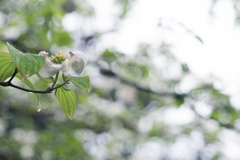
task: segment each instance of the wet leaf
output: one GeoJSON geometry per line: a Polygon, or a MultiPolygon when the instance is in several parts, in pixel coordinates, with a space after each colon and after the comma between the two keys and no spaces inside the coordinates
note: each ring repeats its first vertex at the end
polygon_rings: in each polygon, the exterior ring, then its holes
{"type": "Polygon", "coordinates": [[[28,53],[24,54],[20,51],[16,49],[8,43],[7,44],[9,51],[9,53],[11,57],[13,62],[22,76],[22,80],[23,82],[29,77],[39,72],[40,70],[43,66],[45,62],[45,57],[42,55],[37,55],[28,53]]]}
{"type": "MultiPolygon", "coordinates": [[[[56,89],[55,96],[58,100],[64,112],[68,118],[72,120],[72,117],[76,107],[76,96],[74,92],[75,91],[68,90],[68,89],[64,87],[61,87],[56,89]]],[[[57,86],[59,86],[58,84],[57,86]]]]}

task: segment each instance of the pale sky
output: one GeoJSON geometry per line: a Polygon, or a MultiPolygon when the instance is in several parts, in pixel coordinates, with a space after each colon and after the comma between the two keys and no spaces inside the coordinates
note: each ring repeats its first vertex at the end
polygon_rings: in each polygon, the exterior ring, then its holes
{"type": "Polygon", "coordinates": [[[123,25],[122,32],[119,34],[121,43],[117,43],[117,48],[125,53],[133,54],[137,47],[136,43],[143,42],[157,43],[161,42],[162,37],[174,46],[173,49],[174,54],[182,61],[187,63],[193,72],[200,76],[206,77],[211,73],[224,80],[225,83],[232,82],[236,82],[237,79],[240,80],[240,71],[239,54],[240,28],[235,26],[235,14],[232,2],[228,0],[219,1],[213,9],[214,16],[212,17],[208,14],[211,6],[211,0],[180,0],[182,1],[174,0],[170,0],[166,1],[162,0],[157,1],[155,0],[139,0],[137,4],[129,14],[129,16],[126,21],[126,26],[123,25]],[[156,27],[159,18],[162,18],[163,25],[171,27],[172,31],[160,32],[158,27],[156,27]],[[180,22],[195,34],[202,38],[203,44],[200,43],[193,35],[186,32],[177,22],[180,22]],[[129,25],[130,21],[136,23],[130,26],[129,25]]]}
{"type": "MultiPolygon", "coordinates": [[[[230,81],[234,78],[240,78],[240,71],[237,69],[240,63],[238,63],[239,51],[238,42],[240,39],[240,28],[235,25],[235,13],[233,7],[232,1],[228,0],[220,0],[213,9],[214,16],[210,16],[209,11],[212,5],[211,0],[166,0],[138,0],[133,4],[133,8],[127,15],[127,16],[120,25],[117,36],[107,36],[99,46],[107,46],[111,45],[118,50],[130,55],[136,53],[138,44],[142,42],[146,42],[152,44],[161,44],[163,39],[172,44],[174,53],[180,60],[188,63],[188,64],[194,72],[201,76],[205,76],[211,73],[227,81],[230,81]],[[192,34],[187,32],[184,28],[177,24],[179,22],[182,24],[203,40],[203,45],[192,34]],[[163,26],[172,28],[172,31],[163,30],[162,28],[157,26],[161,17],[163,26]]],[[[105,31],[114,27],[114,17],[112,14],[116,13],[120,10],[115,6],[113,9],[113,0],[105,0],[105,3],[89,0],[96,9],[94,20],[91,27],[85,27],[92,29],[93,25],[98,31],[105,31]]],[[[85,22],[76,21],[76,28],[85,22]]],[[[70,30],[74,30],[74,24],[69,25],[70,30]]]]}
{"type": "MultiPolygon", "coordinates": [[[[240,51],[238,43],[240,42],[240,27],[235,25],[235,12],[232,0],[219,0],[213,8],[213,17],[209,13],[212,4],[212,0],[137,0],[125,18],[120,24],[117,31],[113,34],[107,34],[101,38],[97,45],[97,50],[104,50],[107,48],[112,47],[119,51],[129,55],[136,54],[139,43],[143,42],[151,44],[153,46],[159,46],[163,40],[173,45],[172,51],[179,60],[188,64],[192,72],[204,80],[211,75],[220,79],[221,81],[216,82],[216,87],[223,90],[223,92],[231,95],[231,101],[236,108],[240,108],[240,65],[239,61],[240,57],[240,51]],[[194,37],[195,34],[203,40],[203,44],[194,37]],[[191,33],[187,32],[179,23],[183,24],[191,33]],[[158,26],[160,19],[163,27],[158,26]],[[168,27],[172,30],[163,29],[168,27]]],[[[113,0],[96,1],[92,0],[87,0],[95,8],[95,16],[91,19],[86,19],[75,13],[68,14],[63,18],[62,25],[69,31],[74,31],[79,30],[79,26],[83,29],[86,35],[96,30],[101,32],[108,31],[114,27],[116,20],[115,15],[121,11],[119,7],[115,4],[113,0]]]]}
{"type": "MultiPolygon", "coordinates": [[[[157,46],[164,40],[173,45],[172,50],[175,56],[181,61],[187,63],[192,71],[198,76],[203,79],[207,79],[211,74],[223,81],[219,83],[216,82],[216,86],[221,89],[226,93],[232,95],[231,99],[235,107],[240,108],[240,65],[239,61],[240,57],[240,51],[239,47],[240,37],[240,27],[235,25],[235,12],[232,0],[219,0],[213,8],[213,17],[209,13],[212,4],[211,0],[154,0],[138,0],[133,4],[133,8],[127,15],[127,16],[120,25],[117,33],[113,35],[105,36],[98,45],[99,49],[112,46],[119,51],[130,55],[136,53],[139,43],[144,42],[157,46]],[[158,26],[160,18],[162,19],[162,26],[172,28],[169,31],[158,26]],[[181,25],[177,23],[182,23],[186,28],[193,32],[189,34],[181,25]],[[194,37],[195,34],[203,40],[203,44],[194,37]]],[[[105,31],[112,28],[114,19],[112,15],[120,11],[116,7],[113,9],[113,0],[106,0],[105,3],[93,1],[92,5],[96,8],[95,26],[97,26],[99,30],[105,31]]]]}
{"type": "MultiPolygon", "coordinates": [[[[158,46],[164,40],[173,45],[173,53],[179,60],[188,64],[193,73],[204,80],[212,74],[217,77],[223,82],[216,82],[216,86],[231,95],[231,101],[235,108],[240,108],[240,53],[240,48],[238,43],[240,42],[240,28],[235,25],[235,13],[232,0],[219,0],[213,9],[213,17],[209,13],[212,4],[212,0],[137,0],[132,9],[119,27],[118,33],[113,36],[106,36],[98,46],[100,49],[112,46],[119,51],[129,55],[136,53],[139,43],[144,42],[158,46]],[[164,30],[158,26],[160,17],[162,20],[162,25],[166,27],[171,27],[171,31],[164,30]],[[193,34],[189,33],[178,24],[178,22],[182,23],[185,27],[192,31],[193,34]],[[194,36],[194,34],[198,36],[203,40],[203,44],[198,41],[194,36]]],[[[96,13],[98,21],[96,25],[100,27],[103,31],[115,25],[112,23],[114,19],[110,14],[116,12],[111,5],[112,1],[108,0],[103,4],[98,3],[92,4],[97,8],[96,13]]],[[[165,123],[179,124],[194,120],[194,114],[186,107],[182,107],[178,109],[169,107],[163,115],[168,115],[164,118],[165,123]]],[[[239,150],[240,146],[236,144],[230,134],[226,132],[226,135],[222,135],[223,142],[222,151],[229,159],[239,159],[239,150]]],[[[207,115],[211,112],[211,107],[207,106],[203,109],[202,103],[200,111],[207,115]]],[[[139,128],[145,130],[144,125],[141,122],[139,128]]],[[[145,126],[149,126],[149,119],[145,126]]],[[[144,150],[140,153],[145,153],[144,150]]]]}
{"type": "MultiPolygon", "coordinates": [[[[240,48],[238,43],[240,42],[240,27],[235,25],[235,13],[232,0],[219,0],[213,9],[213,17],[209,13],[212,4],[212,0],[137,0],[130,11],[120,25],[117,33],[105,35],[97,45],[97,50],[104,50],[107,48],[112,47],[119,51],[129,55],[136,54],[139,43],[143,42],[151,44],[153,46],[159,46],[163,40],[173,45],[172,52],[180,61],[188,64],[192,72],[205,81],[211,74],[220,79],[222,81],[216,81],[216,87],[223,90],[223,92],[231,95],[231,101],[234,107],[240,109],[240,65],[239,61],[240,57],[240,48]],[[171,31],[158,26],[160,19],[164,27],[170,27],[171,31]],[[203,40],[203,44],[194,37],[195,34],[203,40]],[[179,23],[182,23],[191,33],[187,32],[179,23]]],[[[72,13],[64,17],[63,22],[63,26],[69,31],[74,31],[80,27],[85,28],[85,32],[96,30],[103,32],[113,28],[116,19],[113,15],[119,13],[120,9],[115,5],[113,0],[109,0],[99,1],[89,0],[90,4],[95,8],[95,16],[92,21],[88,23],[76,14],[72,13]]],[[[188,123],[195,120],[194,114],[188,107],[182,106],[178,109],[170,106],[163,111],[154,112],[153,114],[157,114],[157,118],[161,113],[164,122],[174,125],[180,125],[188,123]]],[[[228,159],[239,159],[239,147],[238,139],[236,142],[237,133],[223,130],[222,135],[220,135],[221,142],[225,145],[220,146],[222,151],[228,159]]],[[[144,132],[149,130],[149,125],[154,119],[154,115],[150,115],[140,120],[139,125],[140,130],[144,132]]],[[[205,116],[209,116],[211,112],[212,108],[204,104],[199,104],[196,110],[205,116]]],[[[146,147],[139,151],[143,155],[148,153],[146,147]]],[[[211,130],[215,124],[209,124],[211,130]]],[[[193,142],[193,144],[203,144],[199,142],[193,142]]],[[[157,151],[159,151],[161,147],[157,146],[157,151]]]]}

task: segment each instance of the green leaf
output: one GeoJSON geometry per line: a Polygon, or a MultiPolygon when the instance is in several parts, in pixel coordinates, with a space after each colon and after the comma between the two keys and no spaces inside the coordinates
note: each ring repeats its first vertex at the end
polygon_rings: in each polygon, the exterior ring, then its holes
{"type": "Polygon", "coordinates": [[[181,64],[183,73],[188,73],[190,71],[188,65],[184,63],[181,64]]]}
{"type": "MultiPolygon", "coordinates": [[[[24,82],[30,89],[35,90],[35,88],[31,82],[30,82],[27,78],[24,82]]],[[[37,110],[39,113],[40,103],[39,98],[37,93],[34,93],[35,97],[37,98],[38,104],[37,110]]],[[[19,73],[18,73],[14,76],[16,77],[21,80],[22,80],[22,75],[19,73]]]]}
{"type": "Polygon", "coordinates": [[[0,52],[0,82],[6,81],[5,80],[13,75],[15,70],[15,67],[12,61],[11,57],[8,53],[4,52],[0,52]]]}
{"type": "Polygon", "coordinates": [[[101,56],[103,60],[104,60],[109,63],[110,63],[115,60],[117,59],[117,58],[114,52],[112,52],[107,49],[102,53],[102,55],[101,56]]]}
{"type": "Polygon", "coordinates": [[[124,18],[126,14],[128,11],[127,6],[128,8],[128,5],[124,5],[123,10],[120,16],[120,18],[124,18]]]}
{"type": "Polygon", "coordinates": [[[45,58],[44,55],[37,55],[28,53],[24,54],[20,51],[16,49],[8,43],[7,44],[9,51],[9,53],[13,61],[13,62],[21,74],[22,76],[22,81],[24,82],[27,78],[40,71],[40,70],[43,66],[45,62],[45,58]]]}
{"type": "Polygon", "coordinates": [[[41,78],[37,73],[36,76],[44,82],[47,83],[53,83],[54,82],[54,78],[53,77],[45,78],[41,78]]]}
{"type": "Polygon", "coordinates": [[[89,94],[90,90],[90,81],[89,76],[84,76],[86,77],[70,77],[70,81],[75,85],[80,88],[86,90],[89,94]]]}
{"type": "MultiPolygon", "coordinates": [[[[75,110],[76,106],[76,96],[74,92],[75,91],[68,90],[68,89],[64,87],[61,87],[56,89],[55,96],[58,100],[64,112],[68,118],[72,120],[72,116],[75,110]]],[[[57,86],[59,86],[58,84],[57,86]]]]}
{"type": "Polygon", "coordinates": [[[174,103],[178,109],[184,102],[184,100],[182,99],[175,99],[174,103]]]}
{"type": "Polygon", "coordinates": [[[52,30],[52,43],[55,43],[59,45],[57,46],[67,46],[71,44],[72,40],[72,39],[68,32],[62,31],[59,32],[59,31],[52,30]]]}
{"type": "Polygon", "coordinates": [[[195,35],[196,38],[202,43],[203,43],[202,39],[198,36],[195,35]]]}
{"type": "Polygon", "coordinates": [[[100,56],[107,58],[109,58],[114,57],[115,59],[115,54],[107,49],[102,53],[102,55],[100,56]]]}

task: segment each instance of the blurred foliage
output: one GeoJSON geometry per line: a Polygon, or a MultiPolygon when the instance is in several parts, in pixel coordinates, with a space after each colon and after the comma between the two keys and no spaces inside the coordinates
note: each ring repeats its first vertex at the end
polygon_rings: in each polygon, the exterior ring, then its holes
{"type": "MultiPolygon", "coordinates": [[[[42,50],[48,50],[57,46],[58,48],[71,47],[77,44],[77,48],[87,53],[90,58],[87,69],[92,84],[90,94],[83,90],[79,90],[72,84],[65,86],[76,91],[77,105],[72,121],[67,119],[54,95],[39,95],[42,106],[42,112],[36,113],[36,101],[33,94],[26,93],[12,88],[0,87],[0,160],[27,160],[35,160],[74,160],[78,159],[85,160],[93,159],[102,160],[151,159],[142,157],[154,154],[158,156],[154,159],[176,159],[174,146],[180,141],[189,146],[184,148],[189,152],[178,155],[178,159],[189,159],[185,157],[191,153],[190,159],[223,159],[225,155],[218,148],[220,142],[220,135],[224,132],[230,130],[237,132],[237,128],[239,111],[232,107],[229,97],[216,88],[214,79],[204,80],[192,74],[187,64],[178,61],[171,52],[171,45],[164,42],[157,47],[145,43],[139,44],[139,51],[132,56],[128,56],[110,47],[103,50],[93,52],[95,46],[108,32],[101,33],[97,30],[92,30],[90,34],[82,33],[76,39],[77,32],[68,32],[62,25],[62,19],[66,14],[75,13],[87,19],[94,17],[95,10],[88,1],[80,0],[1,0],[0,5],[0,51],[6,51],[6,40],[24,52],[37,53],[42,50]],[[175,122],[189,116],[189,111],[193,119],[186,122],[175,122]],[[180,113],[181,109],[187,111],[177,117],[172,111],[180,113]],[[199,138],[200,144],[194,141],[194,134],[199,138]],[[213,146],[218,146],[214,151],[208,149],[213,146]],[[169,116],[176,124],[167,121],[169,116]],[[201,107],[205,107],[207,113],[201,111],[201,107]]],[[[127,15],[128,11],[132,8],[135,1],[131,0],[115,0],[115,5],[120,5],[121,11],[116,17],[122,21],[127,15]]],[[[49,87],[33,75],[30,79],[36,89],[49,87]]],[[[27,87],[27,86],[14,78],[14,83],[27,87]]],[[[201,38],[195,37],[202,42],[201,38]]]]}

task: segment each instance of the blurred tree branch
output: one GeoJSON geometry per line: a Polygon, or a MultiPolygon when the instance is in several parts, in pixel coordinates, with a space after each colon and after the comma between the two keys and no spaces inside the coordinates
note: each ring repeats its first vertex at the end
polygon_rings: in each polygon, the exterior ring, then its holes
{"type": "Polygon", "coordinates": [[[189,95],[187,94],[179,94],[174,92],[170,93],[164,92],[156,92],[148,88],[143,87],[134,82],[129,81],[129,80],[122,77],[116,73],[113,72],[113,71],[101,68],[98,64],[100,72],[100,73],[105,76],[110,77],[111,77],[115,78],[119,80],[123,83],[133,87],[141,91],[143,91],[151,94],[155,94],[161,96],[172,97],[178,99],[182,99],[184,98],[189,95]]]}
{"type": "MultiPolygon", "coordinates": [[[[233,124],[229,123],[223,123],[219,121],[215,121],[222,127],[236,131],[238,131],[234,126],[233,124]]],[[[205,120],[211,119],[216,120],[212,118],[211,117],[209,118],[207,118],[199,114],[196,110],[194,105],[192,103],[190,107],[190,108],[197,116],[198,117],[205,120]]]]}

